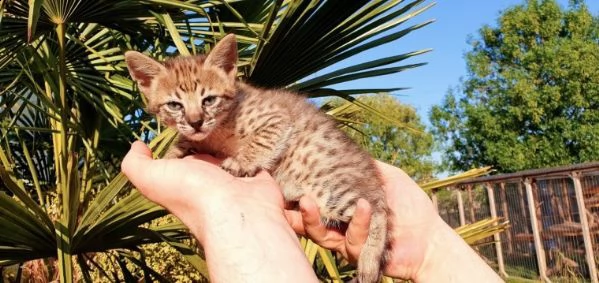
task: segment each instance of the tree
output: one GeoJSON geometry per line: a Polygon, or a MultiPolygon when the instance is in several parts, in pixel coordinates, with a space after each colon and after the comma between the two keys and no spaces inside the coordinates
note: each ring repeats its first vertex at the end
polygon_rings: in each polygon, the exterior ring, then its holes
{"type": "Polygon", "coordinates": [[[479,30],[478,37],[471,41],[472,50],[466,54],[468,76],[459,87],[449,92],[440,106],[433,107],[430,115],[435,135],[446,147],[445,155],[451,169],[460,170],[490,165],[502,172],[511,172],[526,169],[577,163],[599,159],[599,43],[599,20],[590,13],[583,1],[572,2],[567,9],[560,8],[555,0],[529,0],[526,4],[515,6],[504,11],[498,20],[497,27],[485,26],[479,30]]]}
{"type": "Polygon", "coordinates": [[[357,141],[377,159],[399,167],[417,181],[422,182],[432,179],[434,164],[432,160],[433,142],[432,134],[428,133],[413,107],[400,103],[396,98],[388,94],[379,94],[370,96],[358,96],[357,102],[344,104],[338,99],[328,102],[338,107],[332,113],[348,126],[344,128],[350,137],[357,141]],[[373,115],[360,106],[356,106],[362,104],[377,111],[382,115],[373,115]],[[397,120],[400,124],[392,122],[397,120]]]}

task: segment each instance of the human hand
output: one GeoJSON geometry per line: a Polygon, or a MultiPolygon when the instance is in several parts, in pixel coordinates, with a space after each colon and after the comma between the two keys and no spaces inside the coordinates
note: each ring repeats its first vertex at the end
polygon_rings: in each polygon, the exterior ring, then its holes
{"type": "Polygon", "coordinates": [[[131,149],[122,162],[122,171],[143,195],[150,200],[164,207],[183,222],[202,243],[204,229],[198,228],[205,226],[205,221],[212,221],[214,216],[225,216],[246,208],[252,211],[261,212],[274,216],[278,215],[282,216],[284,203],[282,195],[277,184],[266,172],[262,172],[251,178],[236,178],[219,167],[220,160],[208,155],[198,155],[188,156],[182,159],[153,159],[149,147],[138,141],[133,143],[131,149]]]}
{"type": "Polygon", "coordinates": [[[164,159],[154,160],[148,147],[140,142],[134,142],[122,164],[122,171],[144,196],[167,209],[184,223],[203,246],[205,254],[211,282],[319,282],[299,245],[296,235],[289,226],[283,212],[283,197],[279,187],[271,176],[264,172],[250,178],[236,178],[219,167],[220,161],[208,155],[189,156],[182,159],[164,159]]]}
{"type": "MultiPolygon", "coordinates": [[[[384,270],[385,275],[398,278],[412,279],[416,278],[423,264],[434,232],[445,224],[437,214],[429,198],[422,190],[409,176],[399,169],[381,162],[377,162],[380,171],[384,181],[387,201],[392,213],[393,221],[390,255],[384,270]]],[[[320,246],[340,252],[346,259],[355,262],[368,235],[371,206],[364,200],[359,201],[354,215],[345,233],[328,228],[321,223],[318,209],[314,201],[307,197],[300,199],[300,212],[286,211],[286,216],[293,229],[298,233],[307,236],[320,246]]]]}

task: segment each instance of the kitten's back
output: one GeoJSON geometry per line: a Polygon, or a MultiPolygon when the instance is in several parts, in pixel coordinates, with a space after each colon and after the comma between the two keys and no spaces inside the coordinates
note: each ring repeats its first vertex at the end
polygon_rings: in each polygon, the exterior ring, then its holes
{"type": "Polygon", "coordinates": [[[287,91],[259,90],[250,87],[244,90],[248,104],[269,108],[273,111],[282,111],[291,117],[293,124],[292,134],[287,141],[287,149],[281,154],[281,158],[271,172],[282,188],[286,201],[294,201],[305,195],[312,197],[317,203],[325,223],[349,222],[354,213],[358,199],[363,198],[370,203],[373,213],[369,230],[369,236],[360,256],[358,269],[359,282],[375,282],[380,279],[390,227],[388,222],[389,214],[382,187],[383,183],[372,157],[355,143],[342,131],[338,128],[337,123],[301,96],[287,91]]]}

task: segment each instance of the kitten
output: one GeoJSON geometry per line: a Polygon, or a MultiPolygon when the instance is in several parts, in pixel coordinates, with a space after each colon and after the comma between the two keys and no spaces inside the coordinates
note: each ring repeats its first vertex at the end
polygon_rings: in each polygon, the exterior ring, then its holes
{"type": "Polygon", "coordinates": [[[388,222],[388,211],[382,182],[373,159],[341,131],[333,120],[297,94],[282,90],[259,89],[242,82],[236,81],[237,43],[234,35],[230,34],[222,39],[207,56],[176,57],[160,63],[138,52],[128,51],[125,55],[129,71],[148,101],[148,111],[155,114],[169,126],[178,129],[178,140],[168,151],[166,158],[179,158],[194,152],[208,153],[223,157],[222,168],[236,176],[252,176],[262,169],[267,170],[275,179],[282,189],[286,201],[297,201],[304,195],[312,197],[316,202],[325,223],[339,221],[348,222],[354,213],[357,200],[364,197],[373,207],[368,239],[361,252],[358,262],[358,282],[376,282],[380,280],[390,228],[388,222]]]}

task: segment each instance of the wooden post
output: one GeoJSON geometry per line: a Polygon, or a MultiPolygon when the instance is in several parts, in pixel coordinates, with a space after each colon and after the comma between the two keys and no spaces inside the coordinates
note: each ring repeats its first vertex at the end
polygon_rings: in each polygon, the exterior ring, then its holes
{"type": "Polygon", "coordinates": [[[535,247],[538,266],[540,277],[543,281],[547,282],[551,282],[547,276],[546,273],[547,268],[546,263],[546,258],[544,249],[540,234],[537,217],[536,208],[536,204],[534,200],[532,188],[532,182],[530,178],[525,178],[524,182],[530,217],[530,222],[533,234],[534,243],[535,247]]]}
{"type": "Polygon", "coordinates": [[[599,282],[598,280],[596,267],[590,232],[589,229],[589,224],[587,216],[587,211],[585,206],[581,183],[580,180],[580,172],[573,172],[570,176],[573,182],[580,220],[582,227],[583,237],[585,249],[585,253],[590,275],[591,282],[595,283],[599,282]]]}
{"type": "Polygon", "coordinates": [[[434,207],[437,212],[437,214],[439,214],[438,199],[437,194],[438,190],[437,189],[433,189],[435,190],[432,190],[431,199],[434,207]]]}
{"type": "MultiPolygon", "coordinates": [[[[496,250],[499,273],[505,278],[509,277],[505,270],[505,268],[501,243],[501,239],[499,234],[495,233],[493,236],[495,244],[495,250],[496,250]]],[[[485,186],[487,191],[489,202],[490,209],[490,213],[492,218],[497,218],[496,204],[495,201],[493,189],[491,183],[486,183],[485,186]]]]}
{"type": "Polygon", "coordinates": [[[455,191],[457,196],[458,205],[458,209],[459,215],[460,226],[462,226],[466,225],[465,217],[463,200],[461,190],[459,190],[459,189],[455,191]]]}

